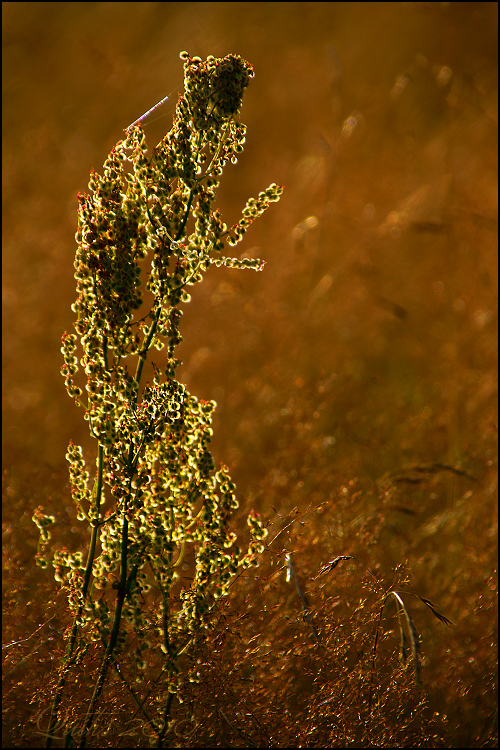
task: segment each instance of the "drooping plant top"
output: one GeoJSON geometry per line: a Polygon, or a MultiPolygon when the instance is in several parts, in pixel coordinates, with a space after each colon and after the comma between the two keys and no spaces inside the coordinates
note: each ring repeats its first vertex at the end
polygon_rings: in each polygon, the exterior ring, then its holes
{"type": "MultiPolygon", "coordinates": [[[[221,253],[225,244],[234,245],[240,241],[251,222],[266,210],[270,202],[279,200],[283,187],[274,184],[246,203],[241,220],[229,229],[213,204],[223,167],[230,161],[234,164],[243,148],[246,127],[234,119],[241,105],[243,93],[253,75],[253,67],[237,55],[203,61],[184,52],[184,94],[179,97],[172,127],[148,158],[144,132],[138,124],[127,130],[125,139],[114,147],[104,165],[103,175],[92,172],[89,186],[93,195],[79,195],[78,247],[75,262],[78,298],[71,308],[78,314],[77,330],[86,345],[88,367],[96,357],[106,370],[110,370],[109,351],[113,351],[115,368],[124,356],[139,353],[140,360],[134,381],[128,382],[131,389],[137,388],[146,354],[151,347],[163,348],[162,337],[168,341],[168,362],[164,373],[172,378],[179,363],[173,356],[174,348],[181,340],[178,330],[179,302],[190,300],[184,288],[201,280],[203,273],[211,264],[262,269],[263,263],[259,260],[226,258],[221,253]],[[145,289],[155,298],[148,319],[139,319],[137,312],[143,301],[140,264],[148,254],[153,255],[145,289]]],[[[72,366],[65,373],[69,394],[78,399],[82,391],[70,381],[74,370],[72,366]]]]}

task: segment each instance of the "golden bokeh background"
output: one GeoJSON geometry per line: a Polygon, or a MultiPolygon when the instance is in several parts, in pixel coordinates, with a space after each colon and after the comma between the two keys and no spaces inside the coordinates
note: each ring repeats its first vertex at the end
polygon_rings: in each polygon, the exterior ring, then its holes
{"type": "MultiPolygon", "coordinates": [[[[213,447],[216,463],[226,462],[238,487],[241,505],[236,524],[255,506],[269,525],[271,538],[298,512],[304,527],[286,542],[312,572],[336,554],[357,554],[355,526],[344,528],[342,504],[354,498],[363,512],[384,516],[365,560],[386,570],[407,561],[422,595],[437,600],[458,628],[447,642],[461,642],[460,667],[455,666],[443,638],[429,655],[430,700],[449,715],[451,745],[479,746],[491,736],[496,698],[493,692],[494,663],[486,644],[473,641],[480,628],[491,649],[496,555],[497,3],[142,3],[3,3],[3,401],[5,631],[7,642],[21,641],[42,625],[45,604],[56,592],[49,575],[32,566],[38,537],[30,516],[39,504],[63,518],[61,539],[77,547],[86,533],[74,525],[64,456],[69,439],[83,445],[89,461],[95,450],[81,414],[67,396],[61,374],[61,333],[72,330],[77,191],[86,191],[90,168],[98,170],[125,127],[170,91],[172,96],[144,126],[149,145],[154,146],[169,126],[182,81],[181,50],[203,57],[237,53],[254,65],[255,76],[245,94],[241,117],[248,127],[246,151],[223,177],[218,201],[227,225],[236,222],[247,199],[274,182],[285,185],[284,195],[253,226],[237,251],[267,260],[263,273],[212,268],[183,311],[180,380],[198,397],[217,400],[213,447]],[[444,675],[463,668],[456,695],[444,675]],[[322,508],[320,522],[306,514],[322,508]]],[[[8,667],[14,669],[7,730],[11,746],[36,747],[27,664],[18,666],[30,648],[10,648],[8,667]]],[[[272,565],[284,563],[277,550],[272,565]]],[[[50,656],[39,657],[49,671],[50,656]]]]}

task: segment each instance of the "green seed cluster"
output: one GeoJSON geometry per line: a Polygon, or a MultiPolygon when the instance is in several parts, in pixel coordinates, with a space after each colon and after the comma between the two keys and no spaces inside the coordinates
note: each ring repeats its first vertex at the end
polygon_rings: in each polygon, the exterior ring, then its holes
{"type": "MultiPolygon", "coordinates": [[[[179,362],[174,353],[180,341],[181,304],[190,300],[186,288],[201,280],[211,264],[261,270],[263,261],[222,256],[225,241],[237,245],[252,222],[281,196],[282,187],[274,184],[246,204],[240,221],[229,230],[214,203],[222,169],[242,152],[246,127],[234,120],[254,69],[237,55],[203,60],[184,53],[185,94],[179,98],[172,127],[148,158],[144,132],[139,125],[130,128],[105,161],[102,175],[92,171],[88,194],[79,195],[77,243],[75,266],[77,297],[72,307],[76,315],[75,332],[62,337],[63,375],[69,396],[84,408],[91,434],[99,443],[99,458],[93,484],[80,447],[70,443],[67,451],[72,495],[79,520],[86,520],[99,536],[95,554],[84,564],[82,554],[58,549],[51,560],[57,580],[67,586],[70,605],[90,640],[105,639],[110,634],[113,591],[123,597],[121,617],[136,637],[138,666],[145,665],[144,653],[150,648],[170,657],[170,676],[176,675],[175,658],[185,638],[208,623],[207,616],[217,599],[227,594],[234,574],[257,561],[267,532],[255,513],[248,518],[251,541],[246,554],[241,554],[229,522],[238,502],[226,466],[217,471],[209,449],[215,403],[196,399],[175,377],[179,362]],[[142,384],[143,367],[152,348],[162,351],[163,371],[154,366],[154,382],[142,384]],[[144,605],[147,595],[160,598],[154,618],[144,605]],[[131,356],[137,364],[134,375],[129,369],[131,356]],[[142,311],[146,298],[152,302],[148,312],[142,311]]],[[[45,552],[53,519],[37,508],[34,517],[41,534],[38,562],[44,566],[49,562],[45,552]]],[[[120,630],[116,648],[125,645],[127,628],[120,630]]]]}

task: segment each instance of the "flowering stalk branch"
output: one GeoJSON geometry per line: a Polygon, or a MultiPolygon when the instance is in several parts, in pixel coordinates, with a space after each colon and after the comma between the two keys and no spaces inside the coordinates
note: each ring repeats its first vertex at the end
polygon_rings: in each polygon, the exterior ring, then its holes
{"type": "Polygon", "coordinates": [[[245,126],[235,120],[254,69],[237,55],[202,60],[183,52],[185,93],[179,98],[172,128],[148,157],[144,132],[138,123],[130,127],[105,161],[103,175],[91,172],[89,195],[80,195],[75,272],[77,288],[75,333],[62,336],[63,369],[68,395],[84,408],[91,435],[98,441],[97,470],[93,490],[81,448],[70,442],[67,453],[72,491],[79,521],[88,521],[92,530],[85,566],[82,553],[56,549],[50,560],[45,553],[54,519],[37,508],[34,517],[41,534],[37,563],[54,565],[56,579],[67,588],[74,619],[52,708],[46,744],[49,748],[58,724],[63,690],[83,648],[98,642],[105,648],[83,724],[67,727],[67,743],[79,738],[79,746],[84,748],[111,666],[118,672],[145,717],[158,747],[166,738],[172,698],[181,692],[183,680],[198,680],[195,670],[184,675],[177,662],[199,633],[210,626],[210,612],[239,572],[256,563],[266,531],[253,511],[248,518],[251,540],[246,553],[241,554],[228,522],[238,505],[226,466],[216,471],[209,449],[214,403],[196,399],[176,378],[181,304],[189,302],[187,287],[199,282],[210,265],[262,270],[263,261],[222,256],[225,244],[236,245],[256,218],[281,196],[282,187],[274,184],[248,202],[238,223],[228,228],[213,205],[223,169],[228,162],[235,163],[244,146],[245,126]],[[144,365],[152,348],[166,351],[163,373],[154,366],[153,384],[142,384],[144,365]],[[155,695],[145,689],[152,679],[140,678],[153,663],[165,677],[155,695]],[[116,656],[129,653],[133,640],[135,651],[135,674],[126,678],[116,656]],[[142,277],[147,257],[151,261],[144,288],[152,302],[148,313],[138,316],[144,304],[142,277]],[[79,364],[84,368],[86,395],[76,381],[79,364]],[[191,577],[188,586],[177,570],[182,559],[191,577]],[[135,375],[131,375],[125,358],[136,356],[135,375]]]}

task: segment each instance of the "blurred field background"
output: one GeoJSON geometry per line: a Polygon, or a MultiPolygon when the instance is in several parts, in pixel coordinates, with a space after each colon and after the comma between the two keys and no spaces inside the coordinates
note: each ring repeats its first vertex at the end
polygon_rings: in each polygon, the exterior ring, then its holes
{"type": "MultiPolygon", "coordinates": [[[[240,119],[248,125],[247,146],[238,164],[223,175],[219,203],[227,225],[236,221],[247,199],[274,182],[287,186],[284,195],[252,228],[237,251],[267,260],[263,273],[214,269],[194,291],[183,316],[180,378],[197,397],[217,400],[213,447],[216,463],[226,462],[240,492],[236,529],[253,506],[270,526],[262,567],[239,581],[227,603],[224,627],[210,652],[202,701],[204,725],[178,745],[243,746],[221,710],[242,728],[251,711],[256,746],[335,746],[330,724],[341,724],[340,712],[356,725],[355,692],[332,704],[307,623],[302,620],[300,599],[282,569],[289,551],[319,627],[333,639],[362,597],[362,569],[347,561],[328,577],[314,580],[322,565],[338,555],[354,555],[386,582],[409,576],[407,588],[431,600],[455,625],[449,630],[416,604],[414,618],[423,638],[425,705],[403,722],[396,706],[381,708],[379,745],[495,747],[497,727],[497,3],[223,3],[3,3],[3,315],[4,747],[40,747],[37,720],[49,701],[44,694],[64,647],[65,604],[50,576],[32,564],[39,535],[30,518],[38,505],[60,517],[54,540],[77,550],[87,538],[70,505],[65,452],[70,439],[95,455],[83,415],[68,398],[61,375],[61,333],[72,330],[77,192],[86,190],[90,168],[98,170],[125,127],[172,90],[172,97],[144,129],[152,147],[168,128],[182,82],[181,50],[203,57],[237,53],[254,65],[256,74],[246,93],[240,119]],[[216,681],[227,668],[229,641],[234,687],[216,681]]],[[[399,673],[396,636],[383,642],[399,673]]],[[[123,737],[110,746],[142,746],[123,737]]],[[[346,729],[345,747],[360,741],[346,729]]],[[[380,676],[381,684],[395,685],[390,673],[380,676]]]]}

